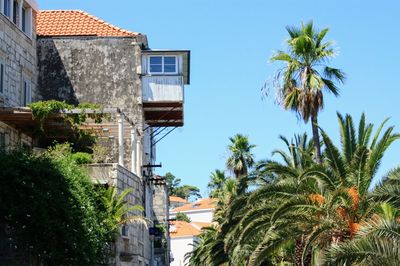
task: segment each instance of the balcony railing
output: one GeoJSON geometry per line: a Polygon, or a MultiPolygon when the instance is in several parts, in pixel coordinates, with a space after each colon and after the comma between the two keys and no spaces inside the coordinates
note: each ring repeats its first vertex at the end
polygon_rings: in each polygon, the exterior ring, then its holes
{"type": "Polygon", "coordinates": [[[168,76],[162,75],[164,76],[145,76],[142,78],[143,94],[143,103],[150,102],[183,102],[183,76],[168,76]]]}

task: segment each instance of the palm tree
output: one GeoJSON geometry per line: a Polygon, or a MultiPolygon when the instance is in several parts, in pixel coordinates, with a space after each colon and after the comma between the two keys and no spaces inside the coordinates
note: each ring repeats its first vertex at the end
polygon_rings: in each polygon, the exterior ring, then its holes
{"type": "Polygon", "coordinates": [[[364,225],[359,231],[356,237],[352,240],[341,245],[333,246],[328,252],[325,259],[325,265],[351,265],[355,264],[360,265],[399,265],[400,261],[400,225],[398,221],[399,217],[399,209],[394,208],[389,204],[386,203],[381,205],[382,213],[375,216],[367,222],[364,225]]]}
{"type": "MultiPolygon", "coordinates": [[[[300,171],[292,171],[287,167],[274,165],[268,170],[275,171],[274,175],[279,176],[273,184],[267,184],[254,191],[249,195],[246,207],[242,205],[241,209],[247,209],[246,213],[233,230],[239,227],[240,235],[229,239],[242,246],[253,241],[252,236],[261,235],[262,239],[254,249],[249,259],[249,265],[259,265],[265,261],[267,257],[276,259],[282,247],[296,245],[292,256],[285,257],[285,261],[291,261],[298,265],[310,265],[311,261],[317,262],[321,260],[329,247],[342,244],[355,238],[363,224],[371,222],[375,215],[380,204],[387,202],[398,208],[400,204],[400,171],[394,171],[384,178],[381,185],[370,191],[372,181],[375,176],[381,161],[385,152],[394,141],[400,138],[398,134],[393,133],[393,126],[382,132],[386,121],[382,123],[373,136],[373,124],[366,124],[364,114],[359,122],[358,133],[354,129],[354,125],[351,116],[343,117],[338,113],[341,139],[341,148],[336,147],[326,133],[322,130],[322,135],[325,148],[325,163],[321,165],[312,164],[300,171]]],[[[302,164],[296,164],[296,169],[302,164]]],[[[290,162],[293,160],[284,160],[290,162]]]]}
{"type": "Polygon", "coordinates": [[[217,169],[215,171],[211,173],[210,179],[211,179],[207,186],[210,191],[209,196],[212,198],[217,198],[223,188],[224,184],[227,179],[226,175],[225,177],[225,172],[217,169]]]}
{"type": "Polygon", "coordinates": [[[254,156],[252,153],[252,149],[256,146],[250,144],[248,139],[245,135],[237,134],[233,137],[229,138],[230,142],[231,142],[228,148],[230,152],[230,156],[228,157],[226,165],[228,169],[232,171],[237,179],[247,175],[249,170],[254,164],[254,156]]]}
{"type": "Polygon", "coordinates": [[[112,220],[111,221],[114,230],[118,230],[121,225],[128,223],[137,222],[141,222],[146,223],[146,219],[142,215],[138,214],[132,214],[135,213],[139,213],[145,210],[139,205],[131,205],[126,201],[126,197],[132,192],[132,189],[126,189],[120,193],[118,193],[118,189],[112,186],[105,190],[102,199],[103,204],[112,220]]]}
{"type": "Polygon", "coordinates": [[[325,90],[337,96],[339,95],[339,90],[335,82],[343,83],[345,79],[345,74],[339,69],[330,67],[325,64],[328,60],[335,56],[332,42],[322,42],[329,30],[328,27],[320,31],[315,29],[312,22],[306,24],[302,24],[301,28],[295,27],[285,27],[291,38],[287,41],[288,48],[288,52],[278,51],[271,59],[271,61],[283,61],[287,66],[277,73],[276,77],[277,81],[282,79],[282,84],[278,85],[278,101],[285,109],[293,111],[301,117],[306,123],[311,119],[312,130],[315,148],[315,156],[318,163],[322,163],[318,124],[318,115],[324,105],[323,91],[325,90]]]}

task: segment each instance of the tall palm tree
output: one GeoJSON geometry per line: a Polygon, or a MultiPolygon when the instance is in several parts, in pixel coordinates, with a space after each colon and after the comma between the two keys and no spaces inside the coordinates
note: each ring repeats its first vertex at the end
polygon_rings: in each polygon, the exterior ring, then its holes
{"type": "Polygon", "coordinates": [[[231,242],[238,242],[230,246],[244,245],[253,241],[252,237],[261,235],[262,239],[254,249],[249,259],[249,265],[259,265],[266,261],[266,257],[278,259],[282,247],[296,245],[293,253],[284,259],[297,265],[310,265],[311,261],[317,262],[321,260],[329,247],[346,243],[355,237],[363,224],[370,222],[374,217],[380,204],[389,203],[398,209],[400,204],[400,171],[394,171],[384,178],[381,185],[371,190],[371,183],[376,174],[384,154],[393,142],[400,138],[399,134],[393,133],[393,126],[383,131],[384,121],[373,135],[373,124],[367,124],[363,114],[356,133],[351,115],[344,117],[338,114],[341,139],[341,148],[336,147],[326,133],[322,131],[322,135],[325,148],[325,164],[313,164],[300,171],[292,171],[287,167],[274,165],[269,171],[275,171],[275,175],[282,177],[276,179],[274,183],[264,185],[250,194],[246,205],[241,204],[241,209],[246,209],[246,213],[242,217],[233,230],[240,231],[240,235],[230,238],[231,242]]]}
{"type": "Polygon", "coordinates": [[[324,38],[329,31],[328,27],[320,31],[314,28],[312,21],[299,27],[285,27],[288,33],[290,38],[287,42],[289,52],[279,51],[271,58],[271,61],[280,61],[286,63],[286,67],[277,73],[276,80],[282,80],[278,86],[278,101],[285,109],[293,111],[301,117],[306,123],[311,119],[312,130],[315,148],[315,157],[317,162],[321,164],[321,150],[318,126],[318,115],[324,105],[324,99],[323,92],[327,91],[337,96],[339,95],[339,90],[335,82],[343,83],[345,79],[345,74],[339,69],[328,66],[324,63],[336,55],[331,41],[324,42],[324,38]]]}
{"type": "Polygon", "coordinates": [[[217,169],[213,172],[212,172],[210,177],[210,181],[207,186],[210,191],[209,196],[212,198],[217,198],[219,195],[224,186],[224,184],[227,179],[226,175],[225,177],[225,172],[217,169]]]}
{"type": "Polygon", "coordinates": [[[249,168],[253,167],[254,161],[254,156],[252,153],[252,149],[256,146],[249,143],[248,137],[240,134],[237,134],[229,139],[231,143],[229,144],[228,148],[230,152],[230,156],[228,157],[226,165],[228,169],[232,171],[237,179],[244,176],[248,174],[249,168]]]}

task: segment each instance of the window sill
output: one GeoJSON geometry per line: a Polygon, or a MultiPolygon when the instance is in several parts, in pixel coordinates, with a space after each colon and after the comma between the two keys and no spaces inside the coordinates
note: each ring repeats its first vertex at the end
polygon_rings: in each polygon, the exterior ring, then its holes
{"type": "Polygon", "coordinates": [[[5,18],[17,29],[26,37],[31,41],[33,40],[33,39],[32,35],[34,34],[29,34],[23,31],[18,25],[14,23],[12,19],[4,14],[5,13],[0,12],[1,15],[5,18]]]}

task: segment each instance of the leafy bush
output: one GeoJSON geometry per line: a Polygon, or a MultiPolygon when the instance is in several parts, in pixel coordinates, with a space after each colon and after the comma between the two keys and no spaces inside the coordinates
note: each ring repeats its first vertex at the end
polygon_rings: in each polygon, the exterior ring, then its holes
{"type": "Polygon", "coordinates": [[[107,156],[108,156],[110,152],[108,148],[99,144],[100,143],[96,143],[92,148],[93,154],[93,161],[96,163],[105,163],[107,160],[107,156]]]}
{"type": "Polygon", "coordinates": [[[86,174],[75,162],[70,155],[71,148],[67,145],[62,145],[41,156],[36,156],[26,152],[15,152],[10,154],[0,153],[0,231],[7,232],[9,238],[16,242],[13,253],[24,254],[45,265],[92,265],[105,262],[107,255],[106,250],[109,242],[113,240],[115,233],[114,220],[110,217],[102,200],[103,190],[96,189],[86,174]]]}
{"type": "Polygon", "coordinates": [[[80,164],[88,164],[93,162],[91,154],[83,152],[78,152],[71,155],[75,163],[80,164]]]}

